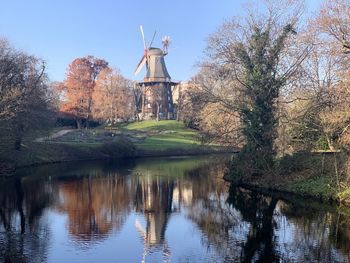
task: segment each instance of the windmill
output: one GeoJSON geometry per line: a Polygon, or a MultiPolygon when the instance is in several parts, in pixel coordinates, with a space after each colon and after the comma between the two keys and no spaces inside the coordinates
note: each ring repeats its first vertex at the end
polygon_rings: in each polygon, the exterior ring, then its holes
{"type": "Polygon", "coordinates": [[[172,81],[166,67],[164,58],[168,53],[168,47],[170,43],[170,36],[162,37],[163,49],[152,47],[153,42],[157,33],[155,31],[148,47],[146,42],[143,27],[140,26],[141,35],[143,41],[144,53],[134,72],[136,76],[145,65],[146,67],[146,75],[143,80],[136,84],[142,87],[142,103],[141,107],[142,115],[142,119],[174,119],[174,108],[172,96],[172,87],[178,84],[172,81]]]}

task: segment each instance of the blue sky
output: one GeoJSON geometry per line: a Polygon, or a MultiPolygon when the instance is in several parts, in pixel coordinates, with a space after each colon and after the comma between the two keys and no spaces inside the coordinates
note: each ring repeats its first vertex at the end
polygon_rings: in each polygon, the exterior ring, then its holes
{"type": "MultiPolygon", "coordinates": [[[[74,58],[90,55],[105,59],[109,62],[110,66],[119,68],[124,76],[133,80],[141,79],[144,74],[144,70],[136,77],[132,74],[143,53],[143,46],[139,29],[139,25],[144,25],[146,40],[150,41],[155,29],[157,33],[153,46],[161,46],[161,37],[168,34],[172,41],[166,61],[168,71],[173,79],[185,81],[197,72],[196,63],[202,58],[207,37],[217,29],[227,18],[243,14],[246,1],[240,0],[156,0],[58,0],[54,1],[44,0],[0,0],[0,37],[6,37],[14,47],[35,55],[45,60],[50,79],[59,81],[64,79],[67,66],[74,58]]],[[[316,9],[320,0],[309,0],[307,3],[311,11],[316,9]]]]}

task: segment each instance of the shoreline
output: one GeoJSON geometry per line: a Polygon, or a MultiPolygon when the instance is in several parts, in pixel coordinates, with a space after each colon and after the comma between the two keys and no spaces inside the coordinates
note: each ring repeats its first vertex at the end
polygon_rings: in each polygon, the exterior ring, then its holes
{"type": "Polygon", "coordinates": [[[327,198],[299,192],[295,192],[276,187],[258,186],[252,183],[242,182],[233,182],[224,178],[224,180],[232,184],[232,186],[236,187],[240,187],[259,193],[278,197],[278,199],[284,199],[288,200],[289,198],[287,197],[293,198],[297,198],[310,199],[324,203],[332,204],[334,203],[338,204],[342,204],[339,200],[331,196],[327,198]]]}
{"type": "MultiPolygon", "coordinates": [[[[165,157],[197,156],[201,156],[217,154],[236,154],[240,151],[231,147],[215,147],[204,146],[200,147],[195,147],[192,149],[188,149],[178,148],[162,150],[150,150],[137,148],[130,154],[115,156],[106,154],[102,154],[98,151],[89,151],[82,154],[67,155],[51,157],[50,160],[39,159],[26,162],[22,162],[22,164],[16,165],[12,173],[10,174],[0,174],[0,178],[6,179],[15,176],[16,169],[23,169],[33,167],[38,167],[42,165],[46,165],[75,162],[111,160],[116,159],[137,159],[142,158],[165,157]]],[[[242,180],[242,178],[237,180],[232,179],[227,173],[223,178],[223,179],[234,187],[240,187],[263,194],[272,196],[276,196],[280,199],[301,198],[305,200],[308,199],[324,203],[342,205],[349,208],[349,204],[340,200],[340,198],[333,195],[323,195],[319,196],[299,191],[291,191],[286,189],[286,186],[291,182],[287,179],[284,184],[274,185],[269,184],[268,180],[261,178],[257,181],[251,182],[248,180],[242,180]]],[[[63,144],[63,148],[69,152],[71,146],[69,147],[63,144]]],[[[21,152],[25,155],[29,153],[21,152]]],[[[72,148],[77,148],[76,146],[72,148]]]]}
{"type": "MultiPolygon", "coordinates": [[[[233,149],[229,147],[215,148],[208,148],[206,147],[202,149],[198,148],[190,149],[186,149],[178,148],[159,151],[155,150],[136,149],[134,153],[117,156],[114,156],[110,154],[103,154],[97,151],[86,155],[86,153],[82,155],[78,154],[69,157],[67,156],[50,157],[50,160],[35,160],[21,163],[16,165],[12,164],[15,170],[30,167],[37,167],[41,165],[57,164],[62,163],[77,162],[107,160],[119,159],[146,158],[156,157],[187,156],[196,156],[216,154],[234,154],[238,152],[238,149],[233,149]]],[[[15,174],[0,174],[0,178],[4,176],[4,178],[13,176],[15,174]]],[[[69,151],[70,148],[63,146],[65,150],[69,151]]]]}
{"type": "Polygon", "coordinates": [[[277,186],[268,186],[267,183],[263,184],[259,181],[260,185],[257,185],[257,183],[249,182],[250,181],[234,180],[230,179],[226,174],[223,179],[227,182],[230,183],[232,187],[239,187],[262,194],[270,196],[274,196],[278,198],[278,199],[287,200],[299,198],[305,200],[310,200],[320,202],[324,204],[335,204],[340,207],[342,206],[350,209],[350,204],[346,200],[342,200],[338,197],[334,195],[314,195],[299,191],[292,191],[285,188],[291,182],[286,181],[285,185],[277,186]]]}

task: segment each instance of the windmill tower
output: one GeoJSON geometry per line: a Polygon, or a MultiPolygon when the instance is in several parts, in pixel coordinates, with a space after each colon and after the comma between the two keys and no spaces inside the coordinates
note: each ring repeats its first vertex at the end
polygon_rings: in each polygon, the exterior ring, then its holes
{"type": "Polygon", "coordinates": [[[163,49],[152,47],[152,45],[156,32],[153,35],[152,40],[148,47],[146,44],[143,28],[141,25],[140,27],[144,48],[144,54],[137,66],[135,72],[135,76],[139,73],[144,65],[146,65],[146,75],[143,80],[136,84],[142,87],[142,103],[141,107],[142,115],[141,119],[174,119],[174,108],[172,94],[172,87],[178,84],[172,81],[166,67],[164,58],[168,53],[168,47],[170,43],[170,37],[166,36],[162,38],[163,49]]]}

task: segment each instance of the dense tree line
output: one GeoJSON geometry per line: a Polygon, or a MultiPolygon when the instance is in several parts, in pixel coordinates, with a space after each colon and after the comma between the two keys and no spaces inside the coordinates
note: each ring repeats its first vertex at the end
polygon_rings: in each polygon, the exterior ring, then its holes
{"type": "Polygon", "coordinates": [[[18,150],[21,148],[22,138],[28,130],[42,128],[50,124],[53,119],[55,108],[55,97],[50,89],[45,69],[45,63],[40,59],[17,50],[10,46],[6,40],[2,39],[0,41],[0,145],[0,154],[10,149],[14,149],[18,150]]]}
{"type": "Polygon", "coordinates": [[[184,101],[190,105],[189,110],[181,117],[186,123],[202,130],[209,140],[223,141],[244,147],[237,161],[244,168],[243,173],[254,174],[262,174],[268,171],[273,171],[276,157],[297,151],[322,150],[336,150],[340,149],[348,151],[350,115],[349,106],[350,96],[349,92],[350,38],[350,2],[345,0],[324,1],[318,15],[307,20],[302,18],[303,8],[300,1],[282,1],[277,4],[268,2],[259,8],[259,13],[255,10],[248,12],[247,16],[239,18],[235,17],[221,26],[209,39],[205,59],[200,66],[200,71],[192,80],[193,89],[186,94],[184,101]]]}

